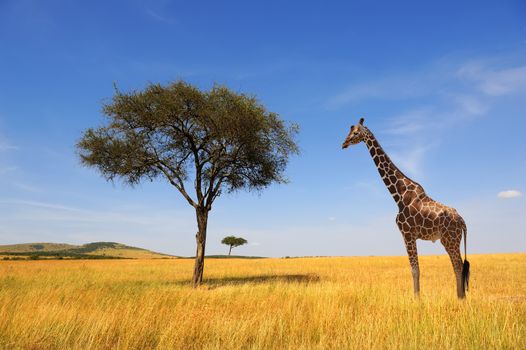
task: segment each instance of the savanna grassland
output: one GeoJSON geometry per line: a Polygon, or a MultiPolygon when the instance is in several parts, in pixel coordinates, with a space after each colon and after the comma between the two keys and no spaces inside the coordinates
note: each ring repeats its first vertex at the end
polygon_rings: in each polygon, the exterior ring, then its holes
{"type": "Polygon", "coordinates": [[[415,299],[412,294],[412,282],[407,257],[370,257],[271,259],[207,259],[204,286],[194,291],[189,284],[194,261],[185,259],[169,260],[78,260],[0,261],[0,349],[9,349],[288,349],[526,349],[526,254],[501,255],[470,255],[472,265],[471,288],[466,301],[456,300],[452,268],[446,255],[421,257],[421,298],[415,299]]]}

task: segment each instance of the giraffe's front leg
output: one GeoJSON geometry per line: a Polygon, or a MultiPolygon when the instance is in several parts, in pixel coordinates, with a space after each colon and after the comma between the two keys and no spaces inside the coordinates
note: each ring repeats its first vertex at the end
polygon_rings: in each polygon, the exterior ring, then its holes
{"type": "Polygon", "coordinates": [[[416,240],[411,238],[406,238],[405,241],[407,251],[412,272],[413,281],[414,289],[415,296],[418,296],[420,291],[420,286],[419,279],[420,275],[419,270],[419,266],[417,250],[416,240]]]}

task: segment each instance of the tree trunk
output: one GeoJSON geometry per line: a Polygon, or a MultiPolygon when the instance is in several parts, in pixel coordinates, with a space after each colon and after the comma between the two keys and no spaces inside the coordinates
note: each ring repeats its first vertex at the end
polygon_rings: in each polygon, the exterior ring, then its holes
{"type": "Polygon", "coordinates": [[[204,267],[206,237],[208,215],[208,211],[203,208],[196,208],[196,214],[198,227],[198,231],[196,235],[196,239],[197,247],[195,260],[194,271],[192,280],[194,289],[202,283],[204,267]]]}
{"type": "Polygon", "coordinates": [[[232,246],[230,246],[229,253],[228,255],[230,256],[231,254],[232,246]]]}

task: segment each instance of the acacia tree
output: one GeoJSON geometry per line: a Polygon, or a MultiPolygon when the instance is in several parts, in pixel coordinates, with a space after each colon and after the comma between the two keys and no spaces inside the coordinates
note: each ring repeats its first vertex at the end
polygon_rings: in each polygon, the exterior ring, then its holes
{"type": "Polygon", "coordinates": [[[233,247],[237,247],[243,245],[247,243],[247,240],[241,237],[229,236],[226,237],[225,236],[221,242],[221,243],[229,246],[229,256],[231,255],[231,251],[233,247]]]}
{"type": "Polygon", "coordinates": [[[119,178],[125,183],[133,186],[145,179],[163,178],[179,191],[189,204],[195,209],[197,224],[195,265],[192,280],[194,288],[202,283],[208,218],[214,200],[222,193],[243,189],[260,190],[274,183],[285,183],[284,172],[290,156],[299,152],[294,139],[298,129],[296,124],[286,124],[276,113],[270,112],[252,96],[234,92],[223,86],[215,86],[208,91],[203,91],[183,81],[177,81],[166,85],[150,84],[144,90],[124,93],[117,90],[111,101],[102,107],[107,122],[99,128],[86,130],[77,144],[78,153],[82,163],[87,166],[96,168],[109,182],[119,178]]]}

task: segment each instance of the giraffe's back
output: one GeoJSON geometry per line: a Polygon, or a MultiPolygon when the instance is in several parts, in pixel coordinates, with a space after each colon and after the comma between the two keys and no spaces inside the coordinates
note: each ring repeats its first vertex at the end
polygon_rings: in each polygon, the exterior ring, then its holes
{"type": "Polygon", "coordinates": [[[452,232],[456,235],[458,230],[463,224],[463,220],[455,209],[433,200],[427,196],[423,196],[420,198],[416,198],[408,205],[403,208],[397,217],[397,222],[401,228],[402,233],[409,238],[435,241],[452,232]]]}

